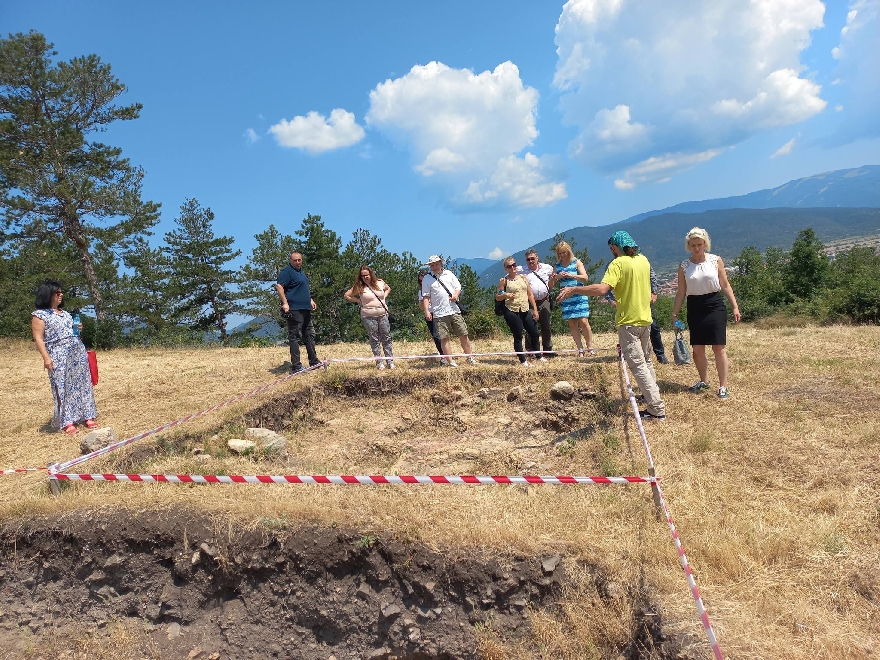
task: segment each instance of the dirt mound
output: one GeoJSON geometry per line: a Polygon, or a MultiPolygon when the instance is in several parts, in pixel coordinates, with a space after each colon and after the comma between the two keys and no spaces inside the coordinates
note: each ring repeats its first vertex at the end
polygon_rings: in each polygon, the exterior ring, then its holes
{"type": "MultiPolygon", "coordinates": [[[[488,625],[499,640],[510,641],[530,636],[530,611],[552,609],[562,596],[567,564],[560,556],[531,557],[451,557],[415,544],[363,535],[355,531],[308,526],[291,529],[241,528],[236,521],[186,511],[169,513],[104,510],[6,523],[0,531],[0,646],[12,657],[85,657],[70,651],[69,640],[86,632],[108,637],[111,623],[124,624],[141,633],[129,639],[130,649],[118,649],[114,657],[229,658],[380,659],[478,658],[477,629],[488,625]]],[[[658,616],[644,607],[634,624],[635,636],[623,657],[644,657],[635,649],[660,648],[658,616]]],[[[613,598],[607,577],[595,573],[596,593],[613,598]]]]}

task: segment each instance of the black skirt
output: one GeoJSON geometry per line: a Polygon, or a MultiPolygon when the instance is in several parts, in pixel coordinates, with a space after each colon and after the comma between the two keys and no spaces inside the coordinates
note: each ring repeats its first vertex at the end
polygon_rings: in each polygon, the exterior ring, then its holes
{"type": "Polygon", "coordinates": [[[727,310],[721,291],[703,295],[693,295],[687,296],[687,311],[691,345],[726,345],[727,310]]]}

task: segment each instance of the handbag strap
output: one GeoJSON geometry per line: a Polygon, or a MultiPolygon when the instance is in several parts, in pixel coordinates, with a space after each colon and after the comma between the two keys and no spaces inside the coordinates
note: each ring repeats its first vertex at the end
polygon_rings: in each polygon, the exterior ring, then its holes
{"type": "MultiPolygon", "coordinates": [[[[544,284],[547,289],[548,296],[549,298],[550,292],[550,287],[548,283],[548,280],[544,280],[539,274],[537,270],[531,272],[544,284]]],[[[540,267],[540,262],[539,265],[540,267]]]]}
{"type": "MultiPolygon", "coordinates": [[[[380,303],[385,310],[386,314],[390,314],[390,312],[387,306],[384,301],[384,295],[381,299],[375,292],[374,295],[376,298],[380,303]]],[[[375,291],[370,287],[371,293],[373,291],[375,291]]],[[[380,291],[384,294],[384,289],[380,291]]]]}
{"type": "MultiPolygon", "coordinates": [[[[451,292],[442,281],[438,276],[434,276],[432,273],[431,275],[437,282],[441,284],[441,285],[447,293],[450,298],[452,297],[452,293],[451,292]]],[[[457,301],[450,301],[451,304],[457,304],[457,301]]],[[[444,274],[442,273],[442,271],[440,275],[444,274]]]]}

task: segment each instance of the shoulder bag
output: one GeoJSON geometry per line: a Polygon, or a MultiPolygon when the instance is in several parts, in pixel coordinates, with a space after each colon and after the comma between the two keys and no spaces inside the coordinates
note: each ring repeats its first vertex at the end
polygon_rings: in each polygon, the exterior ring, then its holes
{"type": "MultiPolygon", "coordinates": [[[[503,316],[506,308],[506,300],[501,300],[495,299],[494,312],[496,316],[503,316]]],[[[506,292],[507,279],[505,276],[505,284],[502,290],[506,292]]]]}

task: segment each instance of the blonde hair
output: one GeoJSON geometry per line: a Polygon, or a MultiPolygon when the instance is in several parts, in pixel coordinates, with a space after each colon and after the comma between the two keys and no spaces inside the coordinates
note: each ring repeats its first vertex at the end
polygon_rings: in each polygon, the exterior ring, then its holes
{"type": "Polygon", "coordinates": [[[709,234],[705,229],[698,227],[694,227],[686,234],[685,241],[685,250],[690,251],[689,242],[694,239],[700,239],[704,241],[705,245],[705,251],[709,252],[711,248],[711,240],[709,234]]]}
{"type": "Polygon", "coordinates": [[[560,252],[568,254],[571,260],[575,259],[571,246],[565,241],[561,241],[553,247],[558,259],[560,252]]]}

